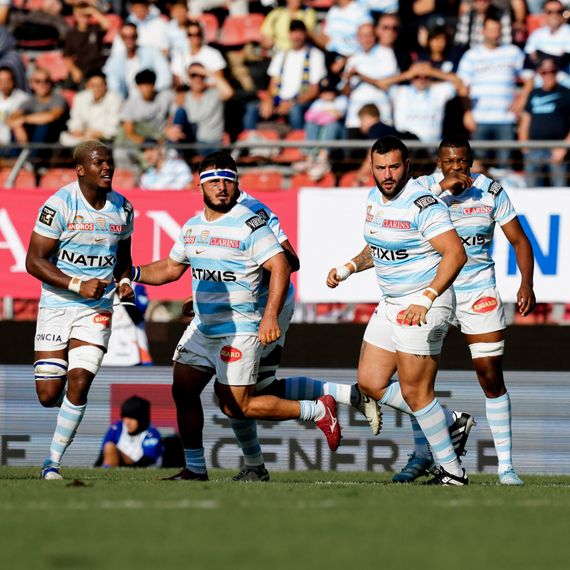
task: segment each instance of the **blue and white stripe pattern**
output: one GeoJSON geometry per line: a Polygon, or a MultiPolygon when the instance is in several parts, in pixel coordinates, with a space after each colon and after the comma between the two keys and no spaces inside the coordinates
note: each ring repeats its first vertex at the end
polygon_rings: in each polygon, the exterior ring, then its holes
{"type": "Polygon", "coordinates": [[[511,416],[511,406],[509,394],[508,392],[497,398],[492,399],[486,398],[486,415],[492,434],[498,459],[498,472],[501,473],[512,467],[512,439],[511,416]]]}
{"type": "Polygon", "coordinates": [[[56,427],[50,448],[48,460],[49,464],[56,467],[60,466],[62,456],[73,439],[85,412],[86,405],[82,405],[78,406],[71,403],[65,396],[58,414],[56,427]]]}
{"type": "Polygon", "coordinates": [[[411,179],[396,197],[385,203],[380,191],[375,187],[371,189],[368,198],[364,237],[372,252],[377,280],[383,296],[390,298],[399,298],[420,293],[430,284],[435,276],[441,257],[429,242],[430,239],[454,229],[446,205],[411,179]]]}
{"type": "Polygon", "coordinates": [[[360,5],[365,9],[371,11],[386,14],[397,14],[399,9],[399,0],[357,0],[360,5]]]}
{"type": "Polygon", "coordinates": [[[207,472],[204,452],[204,448],[188,449],[184,449],[185,461],[186,467],[191,471],[198,474],[204,474],[207,472]]]}
{"type": "Polygon", "coordinates": [[[386,389],[384,394],[379,401],[380,404],[383,404],[408,414],[413,414],[409,406],[403,397],[399,383],[396,379],[390,383],[386,389]]]}
{"type": "Polygon", "coordinates": [[[261,265],[277,254],[283,251],[276,238],[263,219],[241,204],[236,204],[230,211],[214,221],[207,221],[203,212],[189,219],[184,225],[170,253],[172,260],[192,266],[192,286],[196,324],[198,328],[205,336],[216,337],[234,334],[257,334],[262,313],[260,309],[259,292],[261,286],[262,272],[261,265]]]}
{"type": "MultiPolygon", "coordinates": [[[[467,262],[454,282],[453,287],[456,292],[476,292],[496,285],[494,263],[490,253],[496,223],[503,225],[516,218],[516,212],[505,190],[496,182],[482,174],[473,174],[474,184],[459,195],[455,195],[447,191],[438,196],[448,206],[451,219],[464,245],[468,258],[467,262]]],[[[437,173],[420,177],[416,181],[427,190],[433,184],[443,179],[443,173],[437,173]]]]}
{"type": "Polygon", "coordinates": [[[285,399],[290,400],[313,400],[325,394],[324,389],[323,391],[324,382],[308,377],[291,377],[284,380],[285,388],[285,399]]]}
{"type": "Polygon", "coordinates": [[[229,169],[212,169],[200,173],[200,183],[202,184],[207,181],[217,179],[223,179],[235,182],[237,179],[237,172],[229,169]]]}
{"type": "Polygon", "coordinates": [[[248,467],[264,466],[263,456],[257,434],[257,425],[255,420],[247,419],[239,419],[229,418],[230,424],[245,458],[245,465],[248,467]]]}
{"type": "Polygon", "coordinates": [[[105,294],[101,299],[90,299],[84,298],[75,293],[43,283],[40,307],[63,308],[81,305],[94,308],[112,310],[112,301],[115,289],[113,281],[113,272],[117,260],[116,256],[119,242],[130,237],[133,230],[133,210],[131,204],[121,195],[113,191],[108,194],[105,206],[100,210],[96,210],[85,200],[77,182],[73,182],[62,188],[48,199],[40,209],[33,232],[48,238],[58,240],[58,246],[50,261],[66,275],[87,279],[96,278],[110,282],[105,294]]]}
{"type": "Polygon", "coordinates": [[[513,45],[499,46],[493,50],[481,45],[467,51],[461,59],[459,63],[457,74],[469,88],[473,107],[473,114],[477,123],[486,124],[513,124],[517,118],[510,109],[516,93],[516,80],[522,74],[525,55],[520,48],[513,45]]]}
{"type": "Polygon", "coordinates": [[[372,23],[372,19],[367,10],[363,8],[355,2],[351,2],[345,7],[341,7],[334,5],[329,9],[325,18],[324,28],[326,36],[330,39],[326,47],[327,51],[336,52],[343,56],[349,56],[357,52],[359,48],[359,44],[357,38],[357,32],[360,25],[364,23],[372,23]]]}

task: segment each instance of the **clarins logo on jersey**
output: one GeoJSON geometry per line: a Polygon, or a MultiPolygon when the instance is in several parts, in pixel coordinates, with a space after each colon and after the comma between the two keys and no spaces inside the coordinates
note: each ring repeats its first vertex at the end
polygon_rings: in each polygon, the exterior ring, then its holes
{"type": "Polygon", "coordinates": [[[116,262],[116,257],[113,255],[100,256],[79,254],[75,252],[71,252],[66,250],[60,250],[58,256],[61,261],[66,261],[75,265],[90,267],[114,267],[116,262]]]}
{"type": "Polygon", "coordinates": [[[242,358],[242,352],[238,349],[230,345],[226,345],[221,348],[220,353],[221,360],[227,363],[238,361],[242,358]]]}
{"type": "Polygon", "coordinates": [[[93,317],[93,321],[95,324],[99,324],[103,326],[105,328],[109,328],[111,324],[112,313],[106,312],[102,313],[99,313],[93,317]]]}
{"type": "Polygon", "coordinates": [[[463,209],[463,213],[467,215],[473,215],[488,214],[492,212],[492,207],[488,206],[479,206],[475,207],[467,207],[463,209]]]}
{"type": "Polygon", "coordinates": [[[472,308],[474,312],[479,313],[485,313],[493,311],[497,307],[498,303],[497,299],[492,297],[484,297],[479,299],[473,304],[472,308]]]}
{"type": "Polygon", "coordinates": [[[392,229],[408,230],[411,229],[411,223],[407,221],[398,220],[394,220],[384,219],[381,227],[392,229]]]}
{"type": "Polygon", "coordinates": [[[109,229],[111,233],[122,233],[125,231],[126,227],[127,226],[114,224],[109,224],[109,229]]]}
{"type": "Polygon", "coordinates": [[[215,246],[219,246],[239,249],[241,242],[240,240],[227,239],[225,238],[211,237],[209,244],[215,246]]]}

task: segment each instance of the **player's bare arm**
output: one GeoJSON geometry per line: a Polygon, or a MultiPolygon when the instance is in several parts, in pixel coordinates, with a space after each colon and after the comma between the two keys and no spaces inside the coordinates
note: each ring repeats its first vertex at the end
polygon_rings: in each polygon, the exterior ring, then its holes
{"type": "Polygon", "coordinates": [[[435,299],[451,285],[467,261],[467,255],[458,235],[455,230],[449,230],[429,240],[430,243],[440,254],[442,258],[440,262],[434,280],[419,297],[417,302],[409,305],[403,318],[403,322],[410,325],[418,325],[427,324],[427,313],[435,299]]]}
{"type": "Polygon", "coordinates": [[[345,280],[353,273],[364,271],[373,267],[374,265],[372,253],[369,246],[367,244],[360,253],[342,266],[331,269],[328,273],[326,283],[329,288],[336,288],[340,282],[345,280]]]}
{"type": "Polygon", "coordinates": [[[134,293],[130,279],[130,275],[132,263],[131,252],[131,237],[127,239],[119,242],[117,248],[117,260],[114,271],[114,275],[115,279],[119,285],[119,299],[127,301],[134,301],[134,293]]]}
{"type": "Polygon", "coordinates": [[[178,280],[185,272],[190,265],[180,263],[169,257],[148,264],[134,268],[134,280],[141,283],[151,285],[161,285],[178,280]]]}
{"type": "Polygon", "coordinates": [[[261,266],[270,273],[268,299],[267,304],[259,326],[259,339],[264,346],[276,341],[281,335],[280,328],[278,322],[278,316],[283,306],[288,291],[291,271],[285,253],[280,252],[268,260],[261,266]]]}
{"type": "Polygon", "coordinates": [[[300,268],[300,262],[297,254],[295,250],[289,240],[286,240],[280,244],[283,249],[290,267],[292,273],[298,271],[300,268]]]}
{"type": "Polygon", "coordinates": [[[513,247],[515,252],[517,265],[521,274],[521,284],[517,293],[517,304],[519,312],[524,316],[531,313],[535,309],[536,301],[533,286],[534,258],[531,244],[522,227],[518,218],[516,217],[501,227],[506,237],[513,247]]]}
{"type": "Polygon", "coordinates": [[[75,279],[78,289],[75,289],[78,294],[86,298],[100,299],[104,294],[109,282],[95,278],[86,280],[81,280],[76,277],[71,277],[65,274],[50,261],[50,257],[57,251],[59,242],[58,240],[42,236],[35,232],[32,233],[26,259],[26,268],[29,273],[41,281],[50,285],[63,289],[68,289],[75,279]]]}

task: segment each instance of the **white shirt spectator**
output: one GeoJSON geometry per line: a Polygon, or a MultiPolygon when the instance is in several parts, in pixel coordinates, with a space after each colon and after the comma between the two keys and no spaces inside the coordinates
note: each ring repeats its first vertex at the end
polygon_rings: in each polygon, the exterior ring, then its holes
{"type": "Polygon", "coordinates": [[[30,95],[23,91],[15,87],[7,98],[0,91],[0,144],[7,145],[11,143],[11,133],[10,129],[6,123],[6,120],[9,115],[15,111],[26,101],[30,98],[30,95]]]}
{"type": "MultiPolygon", "coordinates": [[[[382,122],[391,125],[392,121],[391,104],[386,92],[354,76],[350,81],[352,88],[349,97],[349,101],[345,124],[346,128],[359,128],[360,120],[358,113],[365,104],[375,104],[379,109],[382,122]]],[[[399,72],[397,62],[393,50],[376,44],[368,53],[360,52],[347,59],[346,70],[353,69],[368,77],[375,79],[380,79],[395,75],[399,72]]]]}
{"type": "Polygon", "coordinates": [[[492,50],[482,45],[467,51],[460,60],[457,74],[470,89],[470,97],[473,103],[473,115],[477,124],[510,124],[515,122],[515,114],[509,110],[515,98],[516,80],[522,73],[525,54],[515,45],[500,46],[492,50]]]}
{"type": "Polygon", "coordinates": [[[172,61],[176,54],[179,56],[187,50],[188,46],[187,27],[180,27],[179,23],[175,20],[171,19],[167,24],[168,31],[167,31],[169,55],[172,61]]]}
{"type": "Polygon", "coordinates": [[[177,76],[183,84],[188,84],[187,68],[194,63],[200,63],[208,70],[214,72],[225,69],[227,65],[225,60],[222,55],[218,50],[207,45],[203,45],[197,53],[191,55],[187,40],[184,52],[176,52],[172,54],[171,70],[173,75],[177,76]]]}
{"type": "Polygon", "coordinates": [[[399,9],[399,0],[357,0],[360,5],[366,10],[380,13],[397,14],[399,9]]]}
{"type": "Polygon", "coordinates": [[[326,48],[328,51],[335,52],[347,57],[356,53],[360,47],[357,38],[358,28],[365,23],[372,23],[372,19],[367,10],[362,7],[358,3],[353,1],[344,7],[332,6],[327,13],[324,24],[324,32],[329,39],[326,48]]]}
{"type": "MultiPolygon", "coordinates": [[[[151,12],[144,20],[140,20],[131,14],[125,21],[135,24],[137,26],[138,40],[138,45],[143,46],[150,46],[159,49],[164,53],[167,53],[169,46],[169,31],[168,24],[159,13],[155,13],[151,12]]],[[[118,35],[116,38],[122,41],[118,35]]]]}
{"type": "Polygon", "coordinates": [[[539,51],[554,56],[560,56],[566,53],[570,53],[570,24],[563,24],[553,33],[548,25],[535,30],[531,33],[525,45],[525,53],[530,54],[539,51]]]}
{"type": "Polygon", "coordinates": [[[152,167],[147,170],[142,176],[140,182],[140,188],[144,190],[182,190],[189,186],[192,181],[192,173],[190,168],[186,162],[177,156],[174,151],[174,155],[168,156],[159,169],[152,167]]]}
{"type": "Polygon", "coordinates": [[[299,50],[290,50],[277,52],[271,61],[268,71],[270,77],[281,78],[281,83],[278,95],[284,100],[292,99],[300,93],[303,82],[303,72],[305,64],[307,50],[310,50],[309,57],[309,73],[308,84],[318,84],[327,74],[323,52],[313,47],[306,46],[299,50]]]}

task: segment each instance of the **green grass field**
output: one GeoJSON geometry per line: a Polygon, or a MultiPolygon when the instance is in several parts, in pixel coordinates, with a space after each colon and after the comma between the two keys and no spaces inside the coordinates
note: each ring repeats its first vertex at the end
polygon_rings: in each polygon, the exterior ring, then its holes
{"type": "Polygon", "coordinates": [[[20,569],[190,569],[215,568],[276,570],[298,568],[356,570],[362,568],[395,569],[555,569],[570,568],[568,541],[570,526],[570,477],[525,477],[526,485],[520,488],[500,487],[494,476],[473,475],[468,488],[436,488],[419,485],[391,485],[388,473],[273,472],[270,483],[232,483],[232,472],[213,470],[208,483],[160,481],[156,478],[173,472],[158,470],[124,470],[64,469],[65,481],[42,481],[37,479],[38,469],[1,467],[0,474],[0,568],[7,570],[20,569]]]}

